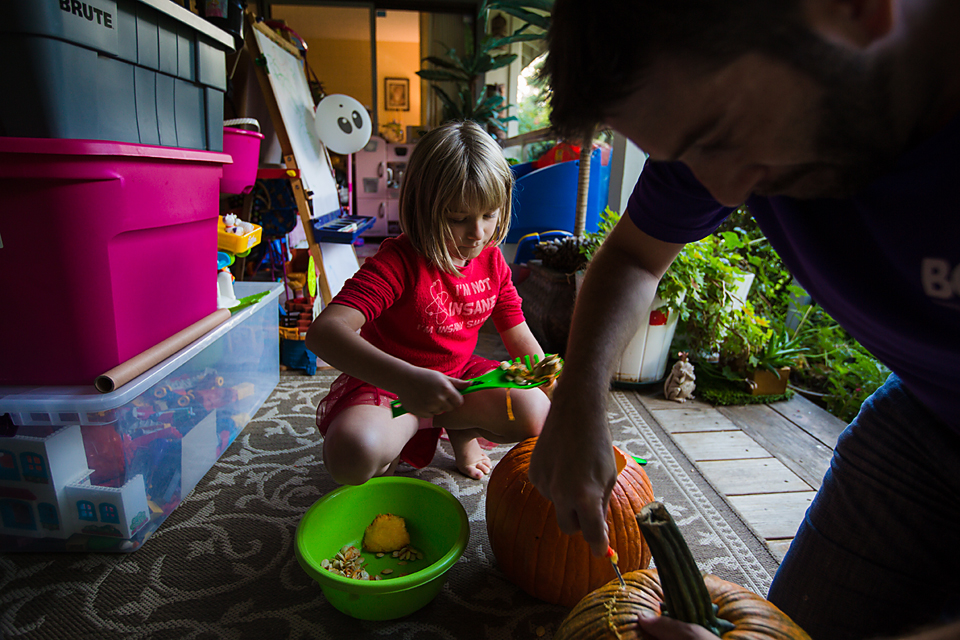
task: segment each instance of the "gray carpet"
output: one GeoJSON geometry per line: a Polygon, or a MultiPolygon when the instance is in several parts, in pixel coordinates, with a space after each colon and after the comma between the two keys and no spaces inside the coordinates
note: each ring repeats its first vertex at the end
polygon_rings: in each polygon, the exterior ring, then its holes
{"type": "MultiPolygon", "coordinates": [[[[314,418],[315,406],[334,378],[334,371],[319,371],[315,377],[287,373],[259,412],[191,494],[138,551],[130,554],[9,554],[0,556],[0,636],[21,639],[231,639],[319,638],[486,639],[536,638],[540,626],[549,639],[568,610],[533,599],[499,573],[489,545],[484,522],[484,481],[469,480],[456,471],[449,443],[443,441],[432,466],[419,471],[401,465],[399,474],[419,477],[449,489],[465,507],[472,525],[469,547],[436,600],[405,619],[382,622],[355,621],[328,605],[319,588],[299,567],[293,549],[296,526],[307,507],[336,486],[325,473],[314,418]]],[[[610,396],[610,420],[618,447],[650,461],[646,468],[657,498],[667,505],[703,569],[765,595],[777,566],[776,559],[648,415],[633,392],[615,391],[610,396]]],[[[510,447],[491,450],[491,457],[498,460],[510,447]]]]}

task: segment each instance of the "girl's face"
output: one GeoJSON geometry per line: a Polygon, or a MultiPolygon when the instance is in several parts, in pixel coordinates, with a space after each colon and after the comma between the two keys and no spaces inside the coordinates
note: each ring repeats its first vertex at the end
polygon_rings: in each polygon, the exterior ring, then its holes
{"type": "Polygon", "coordinates": [[[447,247],[455,265],[460,266],[465,266],[467,262],[477,257],[490,241],[496,230],[501,210],[497,209],[492,211],[471,213],[451,212],[446,214],[446,220],[452,234],[447,247]]]}

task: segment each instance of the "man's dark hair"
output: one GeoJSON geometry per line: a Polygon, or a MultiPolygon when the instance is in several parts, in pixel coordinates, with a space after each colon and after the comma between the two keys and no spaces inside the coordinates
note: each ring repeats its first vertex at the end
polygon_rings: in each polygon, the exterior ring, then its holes
{"type": "Polygon", "coordinates": [[[610,108],[642,86],[655,57],[668,54],[702,65],[705,71],[725,64],[750,51],[758,51],[789,62],[802,69],[807,65],[802,56],[811,54],[810,44],[819,40],[805,24],[799,0],[555,0],[548,38],[548,52],[542,72],[551,90],[551,119],[554,129],[562,136],[576,138],[605,119],[610,108]]]}

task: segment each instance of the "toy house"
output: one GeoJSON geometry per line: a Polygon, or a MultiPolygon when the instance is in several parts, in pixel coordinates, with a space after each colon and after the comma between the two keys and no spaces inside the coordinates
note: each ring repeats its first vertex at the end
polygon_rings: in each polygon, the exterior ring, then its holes
{"type": "Polygon", "coordinates": [[[21,435],[0,439],[0,534],[36,538],[48,537],[66,539],[75,534],[99,535],[127,539],[132,538],[149,521],[149,509],[142,475],[136,475],[119,487],[91,485],[89,478],[92,472],[88,467],[79,424],[57,428],[45,436],[21,435]]]}

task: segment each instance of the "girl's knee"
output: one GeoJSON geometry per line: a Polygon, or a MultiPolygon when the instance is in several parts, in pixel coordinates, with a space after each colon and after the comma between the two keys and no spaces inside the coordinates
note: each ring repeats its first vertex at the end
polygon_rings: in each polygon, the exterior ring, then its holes
{"type": "Polygon", "coordinates": [[[535,437],[540,435],[550,407],[550,402],[540,394],[530,396],[523,406],[522,410],[515,415],[511,430],[516,441],[524,440],[531,437],[535,437]]]}
{"type": "Polygon", "coordinates": [[[532,414],[527,416],[527,419],[521,423],[518,435],[518,441],[539,436],[542,430],[546,416],[545,412],[543,415],[532,414]]]}
{"type": "Polygon", "coordinates": [[[365,432],[345,434],[338,433],[331,429],[323,441],[323,457],[325,466],[329,474],[338,484],[347,485],[359,485],[376,476],[382,469],[381,453],[365,432]]]}

